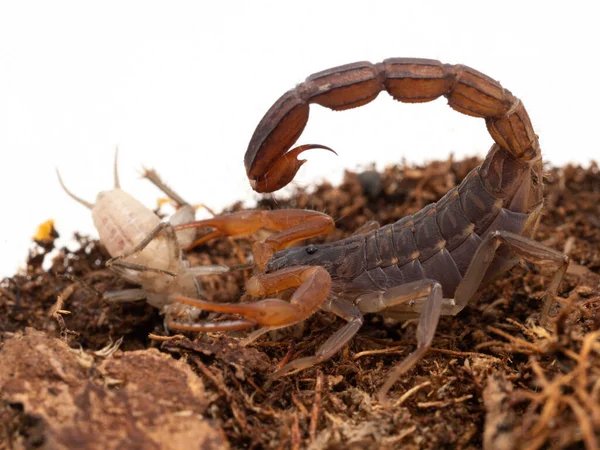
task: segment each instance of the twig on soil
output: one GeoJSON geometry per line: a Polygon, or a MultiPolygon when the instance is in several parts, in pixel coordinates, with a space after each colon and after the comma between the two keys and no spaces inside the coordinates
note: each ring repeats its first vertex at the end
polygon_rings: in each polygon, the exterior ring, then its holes
{"type": "Polygon", "coordinates": [[[276,367],[275,371],[279,370],[287,364],[293,355],[293,354],[295,350],[295,345],[294,341],[291,341],[289,345],[288,350],[286,354],[282,360],[280,361],[276,367]]]}
{"type": "Polygon", "coordinates": [[[381,349],[372,350],[368,350],[360,352],[359,352],[353,355],[352,359],[356,361],[357,360],[362,357],[371,355],[388,354],[396,352],[401,349],[405,348],[407,346],[403,345],[400,345],[402,346],[398,346],[381,349]]]}
{"type": "Polygon", "coordinates": [[[224,382],[215,375],[200,359],[200,358],[194,355],[190,355],[189,358],[201,371],[207,378],[213,382],[219,391],[229,399],[232,397],[231,391],[227,387],[224,382]]]}
{"type": "Polygon", "coordinates": [[[472,398],[473,396],[472,394],[468,394],[457,398],[445,401],[420,402],[416,404],[420,408],[438,407],[439,408],[446,407],[455,404],[461,403],[472,398]]]}
{"type": "Polygon", "coordinates": [[[104,358],[108,358],[112,356],[119,348],[123,342],[125,336],[121,336],[118,340],[114,342],[110,338],[110,342],[106,346],[99,350],[94,352],[93,353],[97,356],[104,358]]]}
{"type": "Polygon", "coordinates": [[[416,431],[417,427],[418,426],[414,425],[402,431],[399,435],[398,435],[383,439],[382,442],[385,445],[390,445],[395,444],[399,442],[408,436],[416,431]]]}
{"type": "Polygon", "coordinates": [[[295,392],[291,392],[291,399],[294,404],[298,410],[302,415],[303,416],[308,416],[309,414],[308,410],[307,409],[303,403],[299,400],[295,392]]]}
{"type": "Polygon", "coordinates": [[[312,443],[316,438],[316,434],[321,404],[321,396],[323,381],[323,373],[319,370],[317,374],[316,383],[314,393],[314,401],[311,413],[311,418],[309,430],[310,440],[312,443]]]}
{"type": "Polygon", "coordinates": [[[63,315],[67,315],[72,313],[69,311],[64,309],[64,303],[72,294],[74,290],[75,285],[70,285],[65,288],[61,293],[57,295],[57,299],[55,303],[51,308],[49,314],[53,319],[55,319],[59,326],[61,338],[66,342],[68,341],[68,335],[78,336],[80,333],[68,329],[64,320],[63,315]]]}
{"type": "Polygon", "coordinates": [[[248,433],[248,423],[245,412],[236,402],[232,393],[227,387],[223,379],[213,373],[200,359],[200,358],[194,355],[190,355],[189,358],[200,370],[206,377],[214,383],[218,390],[220,392],[225,396],[228,401],[228,405],[235,419],[245,433],[248,433]]]}
{"type": "MultiPolygon", "coordinates": [[[[567,373],[557,373],[552,380],[549,379],[539,361],[534,357],[530,357],[530,366],[536,382],[542,388],[538,393],[527,390],[522,390],[515,392],[515,401],[521,398],[531,402],[523,417],[523,429],[529,441],[529,448],[536,449],[552,439],[553,428],[552,423],[558,417],[563,416],[567,409],[573,411],[587,449],[598,449],[598,443],[594,428],[600,427],[600,407],[596,404],[593,392],[589,392],[588,370],[592,367],[592,359],[590,355],[597,345],[600,337],[600,330],[586,334],[584,338],[578,354],[562,345],[557,349],[578,364],[567,373]],[[564,395],[570,391],[575,394],[564,395]]],[[[500,330],[487,327],[492,331],[517,344],[517,350],[527,354],[531,350],[539,354],[544,354],[543,348],[510,335],[500,330]]],[[[539,339],[556,341],[556,336],[545,331],[537,333],[533,330],[520,327],[530,339],[539,339]]]]}
{"type": "Polygon", "coordinates": [[[148,336],[149,339],[161,342],[176,340],[181,339],[185,339],[185,336],[180,334],[169,336],[158,335],[153,333],[149,333],[148,336]]]}
{"type": "MultiPolygon", "coordinates": [[[[517,351],[521,350],[528,350],[534,353],[542,353],[542,350],[536,345],[519,338],[508,333],[495,327],[489,326],[486,328],[491,332],[505,338],[514,344],[517,351]]],[[[528,354],[530,353],[526,351],[522,352],[528,354]]]]}
{"type": "Polygon", "coordinates": [[[414,394],[419,390],[424,387],[431,385],[431,381],[427,381],[413,387],[406,392],[393,404],[393,408],[395,408],[401,406],[408,398],[414,394]]]}
{"type": "Polygon", "coordinates": [[[598,442],[594,433],[594,426],[591,421],[589,416],[585,410],[578,403],[572,396],[566,397],[566,401],[576,416],[579,423],[584,436],[584,440],[588,449],[598,449],[598,442]]]}
{"type": "Polygon", "coordinates": [[[88,283],[78,277],[71,274],[62,274],[57,276],[57,278],[68,280],[78,284],[88,291],[92,293],[99,298],[103,298],[103,294],[88,283]]]}
{"type": "Polygon", "coordinates": [[[2,287],[0,287],[0,295],[5,297],[14,303],[16,300],[16,298],[11,292],[6,289],[2,287]]]}
{"type": "Polygon", "coordinates": [[[461,357],[481,357],[496,360],[494,361],[500,362],[501,360],[494,356],[488,354],[477,352],[471,352],[457,351],[445,349],[435,348],[431,347],[428,352],[433,352],[438,353],[461,357]]]}
{"type": "Polygon", "coordinates": [[[298,450],[300,449],[301,441],[301,437],[299,421],[299,416],[296,412],[296,414],[294,414],[294,421],[293,421],[291,433],[292,447],[293,450],[298,450]]]}

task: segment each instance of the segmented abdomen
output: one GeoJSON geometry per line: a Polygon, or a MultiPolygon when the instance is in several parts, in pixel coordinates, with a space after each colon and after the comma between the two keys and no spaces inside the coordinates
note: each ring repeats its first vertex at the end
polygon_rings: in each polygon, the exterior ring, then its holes
{"type": "Polygon", "coordinates": [[[354,276],[341,280],[346,290],[385,290],[398,285],[425,278],[437,280],[442,285],[444,296],[450,299],[465,273],[477,248],[486,234],[496,230],[504,230],[521,234],[529,215],[519,211],[512,211],[503,207],[503,201],[486,191],[477,167],[471,172],[460,185],[447,193],[439,202],[429,205],[417,213],[358,238],[364,238],[363,251],[356,252],[343,265],[363,270],[350,270],[354,276]]]}
{"type": "MultiPolygon", "coordinates": [[[[127,193],[118,189],[114,189],[99,197],[92,211],[93,220],[101,240],[112,257],[118,256],[131,251],[151,233],[160,223],[160,218],[137,200],[127,193]]],[[[172,243],[162,236],[158,236],[142,251],[127,258],[126,261],[147,266],[169,270],[173,269],[172,265],[178,263],[173,257],[172,243]]]]}

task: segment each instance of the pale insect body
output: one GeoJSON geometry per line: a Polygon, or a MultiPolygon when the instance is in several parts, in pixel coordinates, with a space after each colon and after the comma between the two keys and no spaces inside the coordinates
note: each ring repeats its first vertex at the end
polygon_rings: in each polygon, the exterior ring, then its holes
{"type": "MultiPolygon", "coordinates": [[[[225,272],[229,270],[227,266],[213,265],[198,267],[190,267],[181,249],[191,244],[196,236],[194,230],[186,230],[175,233],[171,225],[193,221],[195,214],[194,208],[188,204],[176,199],[180,206],[168,223],[164,223],[155,213],[129,194],[120,188],[117,173],[117,159],[115,154],[115,186],[112,190],[99,193],[94,204],[82,200],[69,191],[58,174],[60,184],[70,197],[92,210],[93,221],[101,241],[112,258],[106,264],[130,282],[141,285],[140,289],[130,289],[104,293],[106,300],[124,302],[144,299],[153,306],[162,310],[168,318],[184,316],[192,320],[197,312],[172,302],[168,296],[177,293],[198,297],[201,291],[196,276],[225,272]]],[[[167,187],[153,174],[156,179],[147,178],[164,191],[167,187]]]]}

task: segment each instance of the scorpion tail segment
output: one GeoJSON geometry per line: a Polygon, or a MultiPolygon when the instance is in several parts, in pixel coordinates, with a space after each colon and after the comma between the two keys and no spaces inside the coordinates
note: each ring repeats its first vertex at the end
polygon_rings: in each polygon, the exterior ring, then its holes
{"type": "Polygon", "coordinates": [[[71,192],[65,185],[61,177],[60,173],[57,168],[56,171],[58,178],[60,184],[64,191],[74,200],[91,210],[94,206],[94,204],[86,201],[80,198],[71,192]]]}
{"type": "Polygon", "coordinates": [[[167,322],[167,327],[171,330],[194,332],[214,332],[233,331],[246,330],[255,326],[256,326],[256,323],[245,320],[227,320],[229,321],[215,322],[204,322],[191,324],[172,321],[167,322]]]}
{"type": "Polygon", "coordinates": [[[250,141],[244,160],[246,171],[252,187],[256,192],[273,192],[288,184],[305,161],[295,159],[299,154],[306,150],[314,148],[321,148],[334,151],[326,147],[318,145],[306,145],[298,147],[288,152],[302,133],[308,121],[310,98],[306,98],[302,90],[294,89],[289,91],[279,98],[267,112],[257,127],[250,141]]]}
{"type": "Polygon", "coordinates": [[[278,99],[275,103],[267,112],[258,125],[250,141],[244,160],[247,175],[251,183],[258,179],[262,179],[273,165],[275,161],[281,158],[292,146],[303,132],[309,117],[309,105],[300,96],[296,90],[291,90],[278,99]]]}
{"type": "Polygon", "coordinates": [[[306,161],[305,159],[296,159],[303,152],[312,149],[322,149],[330,151],[337,155],[335,151],[327,146],[316,144],[306,144],[295,148],[284,154],[274,161],[266,173],[262,176],[250,180],[251,186],[256,192],[263,193],[267,193],[276,191],[282,188],[291,182],[300,168],[306,161]]]}
{"type": "Polygon", "coordinates": [[[515,105],[509,112],[502,116],[498,117],[490,117],[486,118],[486,125],[490,134],[498,145],[508,152],[519,161],[530,162],[540,158],[541,154],[538,138],[534,131],[528,114],[521,101],[515,98],[515,105]]]}
{"type": "Polygon", "coordinates": [[[114,188],[116,189],[120,189],[120,185],[118,173],[118,146],[116,146],[115,149],[114,169],[114,188]]]}

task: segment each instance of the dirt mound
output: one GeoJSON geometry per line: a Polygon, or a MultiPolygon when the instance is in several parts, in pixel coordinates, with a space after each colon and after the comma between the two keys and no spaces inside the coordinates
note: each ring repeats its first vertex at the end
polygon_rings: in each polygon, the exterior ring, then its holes
{"type": "MultiPolygon", "coordinates": [[[[244,348],[238,345],[240,335],[207,334],[165,338],[162,316],[145,303],[108,305],[97,293],[127,287],[124,281],[103,266],[108,256],[100,243],[79,237],[80,249],[73,252],[63,248],[48,272],[41,267],[48,245],[30,258],[28,270],[0,283],[0,386],[2,391],[0,440],[15,448],[46,447],[112,448],[125,443],[129,448],[190,448],[224,448],[226,440],[234,448],[364,448],[377,442],[380,448],[571,448],[592,447],[600,442],[600,275],[600,172],[595,165],[587,169],[569,166],[546,172],[546,207],[536,239],[571,256],[572,262],[561,288],[552,326],[548,329],[537,326],[541,296],[552,275],[546,269],[523,263],[482,291],[475,303],[456,317],[442,317],[431,350],[390,392],[392,408],[379,406],[374,395],[385,380],[390,367],[415,349],[415,321],[395,325],[376,316],[368,316],[364,327],[346,349],[326,363],[265,386],[270,374],[287,360],[311,354],[341,323],[333,315],[317,313],[303,324],[244,348]],[[118,351],[108,345],[123,337],[118,351]]],[[[262,200],[259,208],[310,208],[334,216],[338,229],[318,242],[342,239],[371,219],[386,224],[413,213],[457,185],[480,160],[434,162],[425,167],[391,167],[382,172],[347,173],[341,186],[319,185],[313,193],[300,191],[287,201],[262,200]]],[[[193,265],[215,263],[240,264],[252,245],[248,239],[220,239],[190,254],[193,265]]],[[[243,282],[251,274],[242,271],[203,279],[206,296],[213,301],[244,301],[243,282]]]]}

